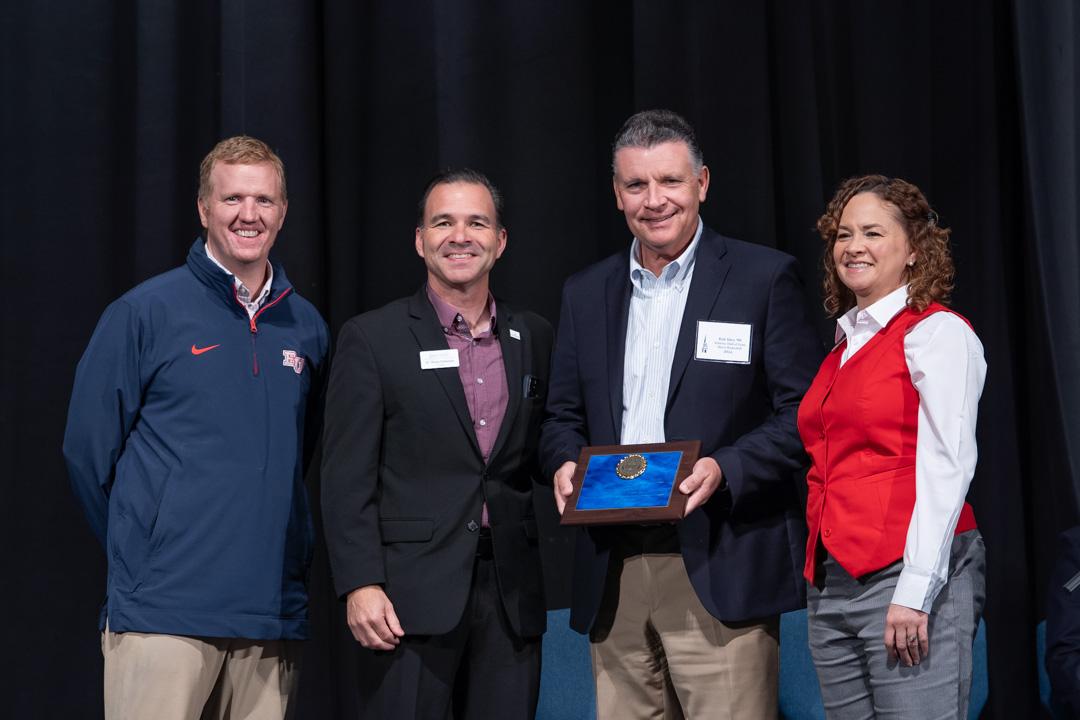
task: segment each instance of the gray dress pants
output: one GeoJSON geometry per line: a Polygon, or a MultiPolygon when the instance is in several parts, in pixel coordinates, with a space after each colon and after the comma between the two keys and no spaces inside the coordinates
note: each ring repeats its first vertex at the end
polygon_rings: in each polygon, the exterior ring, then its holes
{"type": "Polygon", "coordinates": [[[834,720],[917,718],[921,720],[966,718],[971,685],[972,647],[985,600],[985,551],[981,534],[976,529],[956,536],[952,543],[948,582],[933,603],[928,622],[929,652],[919,665],[908,667],[889,659],[884,643],[885,618],[902,566],[901,561],[861,578],[853,578],[829,556],[824,562],[824,588],[808,587],[808,628],[810,649],[816,668],[827,718],[834,720]]]}

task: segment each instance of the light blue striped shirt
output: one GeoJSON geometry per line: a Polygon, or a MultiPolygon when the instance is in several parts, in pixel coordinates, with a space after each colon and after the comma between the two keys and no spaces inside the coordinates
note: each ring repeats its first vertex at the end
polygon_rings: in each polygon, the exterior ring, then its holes
{"type": "Polygon", "coordinates": [[[658,277],[641,265],[638,258],[640,242],[635,238],[630,251],[630,277],[632,288],[624,356],[623,404],[621,444],[665,442],[664,420],[672,363],[695,263],[696,249],[704,226],[700,219],[693,239],[681,255],[664,267],[658,277]]]}

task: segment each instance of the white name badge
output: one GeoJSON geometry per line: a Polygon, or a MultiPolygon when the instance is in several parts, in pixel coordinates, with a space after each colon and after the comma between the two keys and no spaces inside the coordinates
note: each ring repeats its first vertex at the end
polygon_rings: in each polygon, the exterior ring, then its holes
{"type": "Polygon", "coordinates": [[[752,325],[748,323],[715,322],[702,320],[697,323],[697,337],[695,349],[695,360],[745,364],[750,364],[752,325]]]}
{"type": "Polygon", "coordinates": [[[508,330],[510,337],[516,340],[520,340],[521,336],[520,332],[512,328],[508,330]]]}
{"type": "Polygon", "coordinates": [[[444,349],[442,350],[421,351],[419,354],[420,358],[420,365],[422,370],[456,367],[460,367],[458,349],[444,349]]]}

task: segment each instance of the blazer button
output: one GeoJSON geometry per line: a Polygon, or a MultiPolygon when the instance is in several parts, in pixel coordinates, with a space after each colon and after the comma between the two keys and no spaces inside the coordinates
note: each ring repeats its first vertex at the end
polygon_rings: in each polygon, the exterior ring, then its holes
{"type": "Polygon", "coordinates": [[[480,526],[474,521],[470,520],[466,526],[466,529],[470,532],[476,532],[480,526]]]}
{"type": "Polygon", "coordinates": [[[826,528],[823,532],[824,537],[826,537],[826,538],[831,536],[831,528],[826,528]]]}

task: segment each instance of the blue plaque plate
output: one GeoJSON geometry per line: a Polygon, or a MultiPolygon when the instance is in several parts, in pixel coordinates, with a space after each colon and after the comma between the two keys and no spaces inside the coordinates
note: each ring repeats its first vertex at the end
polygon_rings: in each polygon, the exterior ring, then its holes
{"type": "Polygon", "coordinates": [[[687,496],[677,490],[677,486],[690,472],[701,448],[698,441],[617,446],[596,446],[583,448],[572,482],[575,487],[563,514],[562,524],[627,524],[678,520],[683,516],[687,496]]]}
{"type": "Polygon", "coordinates": [[[592,455],[584,477],[576,508],[580,510],[627,508],[667,507],[673,490],[673,482],[679,467],[683,453],[678,451],[592,455]],[[616,472],[617,465],[625,459],[634,455],[644,458],[646,465],[643,473],[633,478],[625,478],[616,472]]]}

